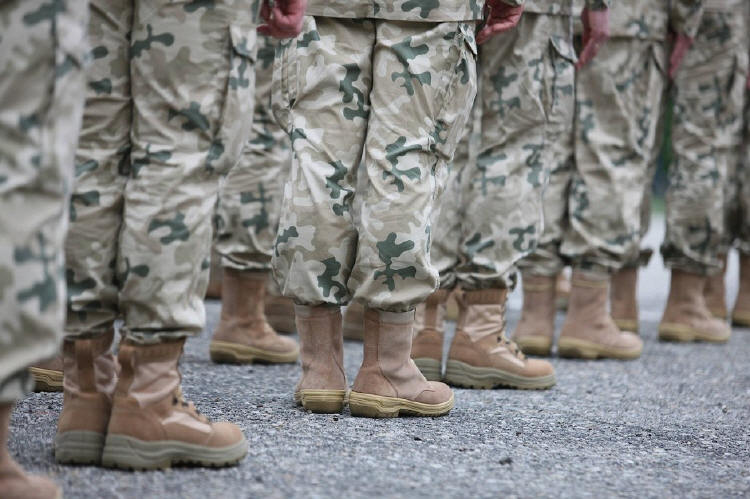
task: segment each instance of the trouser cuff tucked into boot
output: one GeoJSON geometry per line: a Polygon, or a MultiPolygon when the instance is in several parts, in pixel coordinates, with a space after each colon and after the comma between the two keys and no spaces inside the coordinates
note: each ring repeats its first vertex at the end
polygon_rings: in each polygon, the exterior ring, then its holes
{"type": "Polygon", "coordinates": [[[55,439],[55,459],[59,464],[91,464],[96,465],[100,463],[110,416],[112,399],[117,379],[118,366],[111,349],[115,332],[111,331],[106,334],[90,339],[68,339],[63,344],[64,390],[63,408],[58,421],[57,433],[55,439]]]}
{"type": "Polygon", "coordinates": [[[347,386],[346,378],[343,366],[343,352],[342,319],[340,307],[295,305],[295,314],[300,343],[300,357],[302,365],[302,376],[295,389],[294,400],[307,410],[317,413],[331,413],[340,412],[343,408],[347,386]]]}
{"type": "Polygon", "coordinates": [[[414,319],[414,311],[397,313],[371,309],[366,309],[364,321],[364,358],[358,374],[354,382],[349,400],[352,415],[368,417],[397,417],[401,414],[417,416],[438,416],[446,414],[453,408],[454,401],[453,394],[448,386],[438,382],[427,381],[410,357],[414,319]]]}
{"type": "Polygon", "coordinates": [[[441,289],[431,294],[424,303],[417,307],[415,315],[415,335],[412,346],[411,357],[426,379],[433,381],[439,381],[442,377],[442,362],[446,303],[451,291],[447,289],[441,289]]]}

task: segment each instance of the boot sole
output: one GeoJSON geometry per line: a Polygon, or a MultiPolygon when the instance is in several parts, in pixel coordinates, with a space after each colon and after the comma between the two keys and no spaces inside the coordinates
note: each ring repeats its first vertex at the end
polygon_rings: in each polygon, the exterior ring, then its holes
{"type": "Polygon", "coordinates": [[[731,333],[723,337],[718,337],[705,334],[698,330],[682,324],[672,323],[662,323],[659,327],[659,339],[663,341],[682,342],[692,342],[699,341],[715,343],[725,343],[729,340],[731,333]]]}
{"type": "Polygon", "coordinates": [[[449,360],[446,369],[445,381],[452,386],[475,389],[492,389],[500,387],[506,387],[520,389],[548,389],[556,384],[555,374],[539,377],[525,377],[498,369],[472,366],[461,361],[449,360]]]}
{"type": "Polygon", "coordinates": [[[59,392],[63,390],[63,375],[62,371],[51,370],[35,367],[30,367],[29,371],[33,377],[35,383],[34,388],[34,392],[59,392]]]}
{"type": "Polygon", "coordinates": [[[296,331],[296,327],[295,318],[293,314],[291,316],[286,314],[270,314],[266,311],[266,317],[267,321],[275,331],[280,333],[291,334],[296,331]]]}
{"type": "Polygon", "coordinates": [[[346,390],[302,390],[294,393],[294,400],[296,404],[300,405],[306,410],[316,413],[321,413],[326,414],[342,412],[346,394],[346,390]]]}
{"type": "Polygon", "coordinates": [[[625,331],[634,333],[639,335],[639,321],[632,319],[617,319],[613,318],[614,322],[621,331],[625,331]]]}
{"type": "Polygon", "coordinates": [[[432,417],[442,416],[450,412],[454,405],[454,397],[452,394],[448,401],[438,404],[427,404],[399,398],[381,396],[356,392],[350,392],[349,401],[349,405],[352,416],[374,418],[395,418],[401,416],[432,417]]]}
{"type": "Polygon", "coordinates": [[[55,462],[62,464],[99,465],[101,462],[103,449],[105,444],[105,435],[99,433],[88,431],[76,430],[57,434],[55,438],[54,447],[55,462]]]}
{"type": "Polygon", "coordinates": [[[530,355],[543,356],[550,356],[551,352],[552,342],[550,338],[538,336],[528,336],[520,338],[514,340],[523,353],[530,355]]]}
{"type": "Polygon", "coordinates": [[[210,345],[210,356],[213,362],[218,363],[247,364],[251,364],[256,362],[265,363],[293,363],[298,359],[299,353],[298,349],[287,353],[283,353],[271,352],[256,348],[229,342],[212,341],[210,345]]]}
{"type": "Polygon", "coordinates": [[[432,381],[441,381],[442,377],[441,362],[435,359],[429,358],[415,358],[413,361],[427,380],[432,381]]]}
{"type": "Polygon", "coordinates": [[[243,437],[242,441],[232,445],[220,448],[213,448],[176,441],[169,440],[161,441],[144,441],[121,434],[111,434],[107,436],[102,456],[102,466],[110,468],[128,469],[134,471],[143,470],[166,469],[176,464],[194,465],[206,467],[225,467],[235,465],[247,455],[247,442],[243,437]]]}
{"type": "Polygon", "coordinates": [[[604,346],[589,341],[572,338],[561,338],[558,342],[558,353],[561,357],[570,358],[594,359],[603,358],[608,358],[622,360],[631,360],[639,358],[642,353],[642,347],[635,350],[625,351],[604,346]]]}

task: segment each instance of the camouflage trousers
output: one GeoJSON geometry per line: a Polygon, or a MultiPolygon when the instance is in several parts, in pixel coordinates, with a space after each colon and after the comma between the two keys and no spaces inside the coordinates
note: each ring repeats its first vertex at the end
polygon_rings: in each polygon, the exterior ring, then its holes
{"type": "Polygon", "coordinates": [[[575,85],[575,117],[550,133],[550,149],[554,158],[549,183],[544,195],[544,230],[537,249],[519,264],[523,271],[538,275],[556,275],[567,264],[590,273],[605,275],[617,270],[638,257],[641,234],[641,210],[650,165],[656,153],[659,115],[665,83],[666,49],[661,42],[629,38],[614,38],[609,40],[590,64],[577,73],[575,85]]]}
{"type": "Polygon", "coordinates": [[[205,321],[203,297],[207,285],[212,228],[211,222],[220,176],[237,162],[250,131],[253,104],[255,32],[250,0],[223,0],[207,4],[199,2],[92,0],[90,34],[93,62],[89,74],[82,130],[76,160],[76,183],[71,205],[71,226],[66,248],[69,295],[66,335],[97,335],[112,328],[115,319],[123,318],[122,333],[133,341],[145,343],[200,333],[205,321]]]}
{"type": "Polygon", "coordinates": [[[471,147],[472,133],[465,134],[454,161],[448,188],[441,204],[440,214],[435,223],[432,262],[440,271],[441,287],[452,288],[457,285],[468,290],[511,287],[515,284],[515,264],[535,248],[543,229],[542,195],[553,159],[550,148],[545,149],[545,131],[547,121],[558,134],[572,121],[574,107],[573,91],[575,53],[572,46],[569,17],[525,13],[516,29],[493,38],[479,49],[479,96],[476,105],[481,116],[478,124],[479,144],[471,147]],[[476,146],[479,150],[476,159],[469,156],[476,146]]]}
{"type": "Polygon", "coordinates": [[[86,51],[85,37],[87,0],[66,0],[53,9],[46,0],[13,0],[0,3],[0,177],[0,351],[0,403],[11,402],[21,397],[30,389],[31,381],[26,370],[29,365],[54,355],[62,339],[65,296],[63,244],[67,227],[67,212],[73,169],[73,159],[81,118],[85,84],[83,67],[86,51]]]}
{"type": "Polygon", "coordinates": [[[307,305],[327,304],[342,305],[354,299],[370,307],[396,312],[409,311],[438,287],[438,273],[429,263],[431,216],[446,179],[447,170],[476,92],[474,23],[397,22],[384,20],[307,17],[300,37],[280,47],[274,74],[274,110],[282,125],[290,134],[294,153],[290,178],[285,186],[281,219],[273,260],[274,272],[283,294],[307,305]],[[356,189],[360,159],[367,175],[366,190],[356,189]],[[355,219],[351,214],[354,196],[361,196],[361,215],[355,219]]]}
{"type": "Polygon", "coordinates": [[[282,187],[290,169],[291,158],[288,135],[276,122],[271,112],[271,93],[273,78],[272,69],[277,42],[271,38],[260,35],[258,41],[256,75],[255,106],[252,131],[238,164],[231,168],[221,185],[216,216],[217,237],[214,246],[217,252],[222,255],[222,266],[242,270],[270,270],[273,245],[277,231],[281,205],[282,187]]]}
{"type": "Polygon", "coordinates": [[[744,111],[744,125],[742,142],[737,148],[737,153],[730,165],[729,177],[724,190],[725,198],[725,218],[726,230],[723,244],[720,250],[721,254],[728,252],[731,246],[736,245],[740,252],[750,255],[750,99],[746,95],[744,111]]]}
{"type": "Polygon", "coordinates": [[[675,78],[674,117],[672,136],[674,163],[670,166],[669,185],[666,196],[666,235],[661,250],[665,263],[669,267],[700,274],[712,274],[720,269],[718,254],[725,238],[724,193],[730,167],[741,138],[743,100],[748,64],[748,47],[745,17],[737,13],[706,11],[696,38],[675,78]]]}

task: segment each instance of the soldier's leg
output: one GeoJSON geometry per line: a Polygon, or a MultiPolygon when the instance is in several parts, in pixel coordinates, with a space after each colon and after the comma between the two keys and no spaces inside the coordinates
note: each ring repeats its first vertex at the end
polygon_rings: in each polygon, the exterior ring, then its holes
{"type": "Polygon", "coordinates": [[[634,334],[620,331],[608,313],[608,288],[611,274],[636,257],[639,251],[640,219],[645,180],[651,160],[665,79],[664,72],[666,56],[663,44],[646,40],[616,38],[609,41],[592,64],[578,73],[577,97],[576,166],[570,194],[570,227],[565,236],[561,251],[572,263],[574,273],[568,312],[559,341],[559,352],[565,356],[632,358],[640,356],[643,342],[634,334]]]}
{"type": "Polygon", "coordinates": [[[60,492],[53,483],[43,478],[27,476],[11,457],[7,448],[11,413],[14,401],[24,396],[31,386],[27,366],[57,352],[61,340],[64,321],[65,284],[63,279],[64,239],[67,228],[68,202],[73,169],[75,146],[80,128],[84,91],[85,28],[88,12],[86,0],[69,1],[60,9],[50,9],[46,2],[38,0],[4,2],[0,7],[0,65],[4,74],[0,86],[0,233],[0,315],[3,319],[0,329],[0,486],[0,495],[11,497],[57,497],[60,492]]]}
{"type": "Polygon", "coordinates": [[[121,284],[120,303],[124,317],[123,340],[118,356],[122,369],[115,394],[102,459],[103,465],[147,469],[164,467],[175,461],[220,466],[236,463],[246,454],[247,444],[239,428],[227,423],[212,424],[190,404],[182,400],[177,364],[186,337],[200,333],[205,323],[203,297],[208,278],[208,262],[212,228],[211,221],[220,175],[237,162],[252,122],[255,29],[250,0],[226,0],[207,5],[144,1],[136,1],[131,39],[131,85],[133,100],[131,171],[124,193],[124,215],[117,266],[121,284]],[[145,450],[157,447],[158,455],[145,450]]]}
{"type": "Polygon", "coordinates": [[[707,276],[720,271],[719,251],[724,235],[724,189],[733,148],[738,143],[747,65],[747,42],[742,17],[729,12],[706,11],[694,43],[675,78],[675,103],[672,139],[674,154],[666,200],[666,236],[661,249],[665,263],[672,271],[670,294],[660,328],[660,339],[685,340],[727,341],[731,332],[725,324],[712,318],[704,297],[707,276]]]}
{"type": "Polygon", "coordinates": [[[403,410],[424,416],[444,414],[453,407],[453,394],[447,386],[426,380],[408,359],[411,348],[414,307],[436,289],[438,276],[429,259],[431,226],[430,218],[447,176],[446,165],[452,158],[467,119],[476,90],[474,23],[415,23],[378,21],[373,57],[374,74],[364,158],[369,185],[363,200],[356,261],[350,281],[356,299],[365,303],[364,359],[348,402],[353,414],[367,416],[396,416],[403,410]]]}
{"type": "Polygon", "coordinates": [[[257,54],[255,104],[252,132],[238,164],[231,168],[221,186],[216,216],[217,233],[214,248],[222,256],[223,284],[221,320],[213,336],[210,348],[212,359],[217,362],[251,363],[257,361],[275,363],[296,361],[299,349],[293,340],[279,336],[268,323],[265,315],[266,291],[274,240],[278,224],[282,183],[285,179],[291,159],[287,136],[271,115],[270,104],[274,50],[278,43],[267,37],[260,36],[257,54]]]}
{"type": "Polygon", "coordinates": [[[732,314],[732,322],[736,325],[750,328],[750,159],[750,111],[750,99],[746,98],[743,143],[741,149],[742,155],[737,167],[738,176],[737,221],[737,246],[740,258],[740,284],[738,294],[736,298],[732,314]]]}
{"type": "MultiPolygon", "coordinates": [[[[548,118],[545,130],[545,143],[543,159],[544,169],[548,177],[541,205],[543,224],[538,228],[539,233],[535,235],[536,244],[532,251],[516,263],[522,272],[523,302],[520,321],[512,337],[525,352],[540,355],[549,355],[553,340],[556,290],[556,277],[563,271],[564,263],[559,251],[563,235],[568,225],[567,200],[573,165],[573,122],[575,106],[575,84],[574,53],[570,44],[561,41],[569,39],[569,34],[546,42],[550,45],[549,75],[544,81],[545,106],[548,118]]],[[[570,22],[566,16],[564,22],[570,22]]]]}
{"type": "Polygon", "coordinates": [[[291,174],[285,185],[281,218],[273,256],[273,269],[283,295],[294,298],[303,374],[295,390],[295,399],[307,409],[317,412],[341,411],[347,386],[343,368],[342,321],[340,307],[352,299],[348,281],[355,256],[357,235],[352,216],[352,206],[370,110],[370,93],[373,71],[371,52],[375,37],[374,21],[307,17],[303,31],[296,40],[283,42],[277,55],[274,72],[273,107],[280,124],[291,136],[293,155],[291,174]]]}

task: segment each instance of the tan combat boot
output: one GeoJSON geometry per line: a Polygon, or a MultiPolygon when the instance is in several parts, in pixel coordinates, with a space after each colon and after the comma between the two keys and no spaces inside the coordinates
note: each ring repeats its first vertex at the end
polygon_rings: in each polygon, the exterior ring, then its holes
{"type": "Polygon", "coordinates": [[[13,404],[7,403],[0,403],[0,498],[5,499],[57,499],[62,497],[62,491],[50,480],[44,477],[26,474],[22,468],[15,462],[8,452],[7,445],[9,434],[9,427],[13,404]]]}
{"type": "Polygon", "coordinates": [[[294,303],[292,299],[286,297],[269,295],[267,293],[265,303],[265,315],[270,326],[276,331],[280,333],[291,334],[296,331],[294,308],[294,303]]]}
{"type": "Polygon", "coordinates": [[[275,363],[291,363],[297,360],[299,353],[298,345],[291,339],[278,335],[267,322],[264,312],[265,290],[267,279],[267,273],[242,271],[226,268],[224,276],[221,318],[210,345],[210,354],[213,361],[219,363],[250,363],[254,362],[275,363]]]}
{"type": "Polygon", "coordinates": [[[643,346],[642,340],[634,333],[620,331],[607,310],[609,278],[590,278],[583,273],[574,271],[572,278],[572,288],[567,315],[558,343],[558,353],[563,357],[593,359],[597,358],[632,359],[640,357],[643,346]]]}
{"type": "Polygon", "coordinates": [[[450,293],[445,306],[445,320],[454,321],[458,320],[459,312],[459,301],[461,292],[460,288],[455,288],[452,293],[450,293]]]}
{"type": "Polygon", "coordinates": [[[732,316],[733,323],[738,326],[743,327],[750,327],[750,255],[740,254],[740,278],[739,291],[736,300],[732,316]]]}
{"type": "Polygon", "coordinates": [[[570,280],[564,271],[562,271],[556,276],[555,287],[555,305],[558,310],[567,310],[571,289],[571,285],[570,280]]]}
{"type": "Polygon", "coordinates": [[[305,409],[315,413],[331,413],[342,412],[347,386],[343,363],[342,317],[339,307],[319,306],[314,307],[295,305],[295,313],[301,349],[302,376],[295,389],[294,400],[305,409]]]}
{"type": "Polygon", "coordinates": [[[237,463],[247,454],[247,442],[241,430],[231,423],[212,423],[196,409],[192,402],[185,402],[181,392],[178,365],[185,339],[165,343],[149,345],[137,345],[126,340],[121,344],[118,355],[121,372],[117,385],[102,458],[102,466],[138,470],[167,468],[174,464],[188,464],[212,467],[229,466],[237,463]]]}
{"type": "Polygon", "coordinates": [[[414,312],[394,313],[366,308],[364,322],[364,356],[363,361],[350,393],[349,404],[352,415],[377,418],[404,415],[433,417],[447,414],[454,406],[454,397],[451,389],[443,383],[426,380],[410,357],[413,333],[414,312]]]}
{"type": "Polygon", "coordinates": [[[611,283],[610,294],[610,313],[615,323],[620,330],[632,332],[637,334],[639,331],[639,311],[637,297],[638,267],[630,266],[621,269],[613,275],[611,283]]]}
{"type": "Polygon", "coordinates": [[[441,289],[431,294],[424,303],[417,307],[415,315],[415,336],[412,342],[411,357],[426,379],[432,381],[440,381],[442,377],[442,360],[446,303],[451,290],[441,289]]]}
{"type": "Polygon", "coordinates": [[[524,274],[522,278],[523,294],[523,301],[521,317],[511,337],[525,354],[546,356],[550,355],[554,334],[554,324],[556,309],[555,303],[556,291],[556,278],[552,277],[524,274]]]}
{"type": "Polygon", "coordinates": [[[357,341],[363,341],[364,337],[364,306],[358,302],[350,302],[345,310],[343,320],[343,336],[345,339],[357,341]]]}
{"type": "Polygon", "coordinates": [[[214,251],[211,251],[211,261],[209,277],[209,281],[205,297],[208,299],[212,299],[221,300],[222,294],[223,269],[221,265],[221,256],[214,251]]]}
{"type": "Polygon", "coordinates": [[[52,358],[38,363],[28,369],[34,380],[34,392],[58,392],[63,390],[63,362],[62,355],[59,354],[52,358]]]}
{"type": "Polygon", "coordinates": [[[709,310],[714,317],[719,319],[726,320],[728,316],[728,309],[726,301],[725,279],[727,263],[727,254],[719,255],[721,263],[721,271],[718,273],[707,278],[704,293],[705,302],[709,310]]]}
{"type": "Polygon", "coordinates": [[[712,315],[706,304],[704,296],[704,290],[707,278],[704,276],[672,268],[670,290],[667,303],[659,329],[659,339],[667,341],[676,341],[687,342],[691,341],[726,342],[730,338],[731,330],[728,324],[712,315]]]}
{"type": "Polygon", "coordinates": [[[485,289],[464,292],[463,305],[447,360],[445,379],[451,385],[470,388],[490,389],[498,387],[507,387],[523,389],[544,389],[555,385],[555,374],[553,366],[549,362],[538,359],[527,359],[515,343],[505,337],[505,305],[507,297],[507,289],[485,289]]]}
{"type": "Polygon", "coordinates": [[[112,400],[117,380],[117,364],[111,349],[114,333],[110,332],[95,338],[68,340],[64,342],[63,351],[65,377],[63,407],[59,418],[57,433],[55,440],[55,460],[62,464],[83,464],[100,465],[110,415],[112,400]]]}

